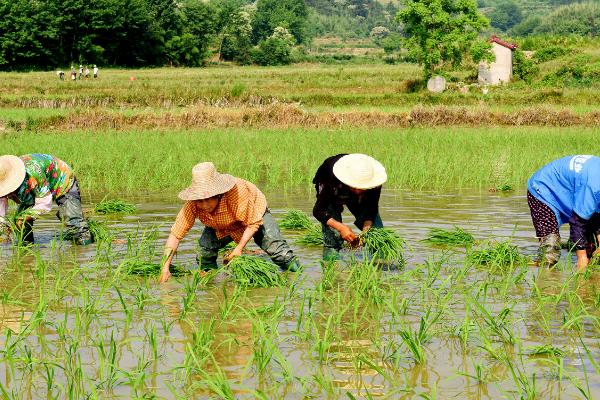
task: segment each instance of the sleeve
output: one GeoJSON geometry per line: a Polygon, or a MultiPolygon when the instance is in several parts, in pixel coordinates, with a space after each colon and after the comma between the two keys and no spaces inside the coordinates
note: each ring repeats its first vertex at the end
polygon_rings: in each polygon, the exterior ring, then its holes
{"type": "Polygon", "coordinates": [[[174,223],[171,229],[171,234],[181,241],[193,226],[196,219],[196,215],[194,209],[194,202],[186,202],[178,214],[174,223]]]}
{"type": "Polygon", "coordinates": [[[575,212],[569,221],[570,229],[570,240],[574,243],[577,250],[582,250],[586,249],[588,242],[587,240],[590,221],[581,217],[575,212]]]}
{"type": "Polygon", "coordinates": [[[33,218],[37,218],[40,215],[47,213],[51,211],[53,198],[52,194],[49,193],[42,197],[36,197],[34,205],[28,212],[33,218]]]}
{"type": "Polygon", "coordinates": [[[321,183],[317,183],[316,188],[317,192],[315,204],[313,208],[313,215],[317,220],[323,224],[326,224],[327,222],[332,216],[328,211],[333,200],[333,194],[330,188],[326,185],[321,183]]]}
{"type": "Polygon", "coordinates": [[[1,197],[0,200],[0,225],[5,224],[7,223],[6,216],[8,208],[8,201],[7,197],[1,197]]]}
{"type": "Polygon", "coordinates": [[[369,190],[366,194],[367,198],[365,200],[365,208],[364,219],[374,222],[376,217],[378,213],[378,206],[380,198],[381,192],[381,186],[369,190]]]}
{"type": "Polygon", "coordinates": [[[263,219],[267,206],[266,196],[254,185],[249,182],[244,182],[244,185],[238,185],[238,196],[232,196],[230,200],[237,204],[231,204],[235,211],[234,215],[236,220],[241,222],[246,228],[251,228],[258,230],[263,223],[263,219]]]}

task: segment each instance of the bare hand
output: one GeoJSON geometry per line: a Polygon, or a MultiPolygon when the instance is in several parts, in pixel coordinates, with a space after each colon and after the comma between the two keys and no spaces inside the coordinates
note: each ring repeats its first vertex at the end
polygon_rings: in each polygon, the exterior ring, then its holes
{"type": "Polygon", "coordinates": [[[242,249],[241,249],[237,247],[232,250],[224,255],[224,262],[225,264],[229,263],[232,259],[238,256],[242,255],[242,249]]]}
{"type": "Polygon", "coordinates": [[[342,238],[346,241],[351,244],[356,242],[358,238],[358,237],[351,229],[351,228],[346,225],[343,225],[343,226],[339,231],[342,238]]]}

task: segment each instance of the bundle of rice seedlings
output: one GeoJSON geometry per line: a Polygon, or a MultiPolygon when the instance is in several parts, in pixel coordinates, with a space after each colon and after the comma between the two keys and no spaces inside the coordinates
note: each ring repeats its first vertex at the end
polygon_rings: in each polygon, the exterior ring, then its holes
{"type": "Polygon", "coordinates": [[[279,224],[281,228],[285,229],[294,230],[308,230],[312,229],[314,225],[306,214],[299,210],[289,210],[279,224]]]}
{"type": "MultiPolygon", "coordinates": [[[[129,259],[122,262],[118,267],[118,271],[124,274],[130,275],[153,276],[158,276],[162,270],[162,265],[158,263],[154,263],[138,259],[129,259]]],[[[190,273],[191,271],[172,264],[170,267],[170,271],[173,276],[181,276],[190,273]]]]}
{"type": "Polygon", "coordinates": [[[218,251],[219,254],[223,254],[229,251],[234,249],[236,246],[238,244],[233,241],[229,243],[218,251]]]}
{"type": "Polygon", "coordinates": [[[472,245],[475,241],[473,235],[467,232],[461,228],[455,225],[454,230],[447,230],[439,228],[434,228],[430,229],[429,236],[425,241],[435,245],[446,246],[467,246],[472,245]]]}
{"type": "Polygon", "coordinates": [[[88,218],[87,220],[90,232],[95,242],[105,241],[112,240],[112,235],[108,229],[105,223],[96,219],[88,218]]]}
{"type": "Polygon", "coordinates": [[[469,263],[477,265],[482,265],[494,267],[503,267],[526,263],[526,258],[519,253],[517,246],[507,241],[503,242],[486,244],[487,246],[477,250],[474,250],[468,253],[466,258],[469,263]]]}
{"type": "Polygon", "coordinates": [[[366,233],[362,233],[359,237],[360,243],[363,247],[377,259],[384,261],[402,261],[403,257],[402,253],[405,242],[397,233],[390,229],[384,228],[371,228],[366,233]]]}
{"type": "Polygon", "coordinates": [[[316,224],[312,224],[305,234],[298,238],[296,242],[301,245],[310,246],[319,246],[323,245],[323,238],[322,231],[320,226],[316,224]]]}
{"type": "Polygon", "coordinates": [[[104,199],[95,206],[95,212],[99,214],[107,214],[120,213],[129,214],[135,212],[136,208],[135,204],[128,203],[122,200],[118,199],[104,199]]]}
{"type": "Polygon", "coordinates": [[[250,287],[280,287],[285,285],[286,281],[284,277],[280,272],[278,266],[272,263],[256,257],[242,255],[233,258],[224,268],[227,273],[233,277],[237,284],[250,287]]]}

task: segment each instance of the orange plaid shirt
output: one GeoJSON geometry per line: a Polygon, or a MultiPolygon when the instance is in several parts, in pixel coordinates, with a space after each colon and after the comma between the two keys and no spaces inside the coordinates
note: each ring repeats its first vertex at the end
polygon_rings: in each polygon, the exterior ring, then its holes
{"type": "Polygon", "coordinates": [[[196,201],[187,201],[178,214],[171,230],[171,234],[181,240],[187,234],[194,224],[197,218],[206,226],[215,229],[218,239],[229,236],[237,243],[241,238],[245,229],[251,227],[258,230],[263,223],[263,216],[267,207],[266,197],[255,185],[238,177],[233,188],[223,194],[216,209],[211,213],[203,211],[198,207],[196,201]]]}

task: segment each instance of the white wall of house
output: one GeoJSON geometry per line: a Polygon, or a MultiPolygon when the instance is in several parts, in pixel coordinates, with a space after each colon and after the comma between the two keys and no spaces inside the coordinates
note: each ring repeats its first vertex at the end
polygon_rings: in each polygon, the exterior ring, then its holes
{"type": "Polygon", "coordinates": [[[497,43],[493,42],[492,45],[492,51],[497,59],[494,62],[490,63],[483,62],[479,64],[478,78],[480,84],[497,85],[503,82],[509,82],[512,75],[512,50],[497,43]]]}

